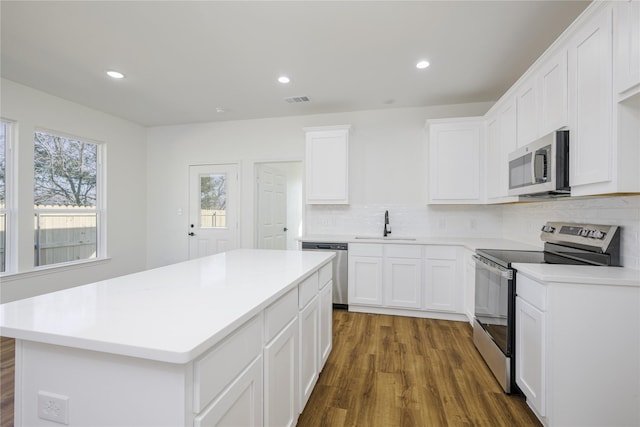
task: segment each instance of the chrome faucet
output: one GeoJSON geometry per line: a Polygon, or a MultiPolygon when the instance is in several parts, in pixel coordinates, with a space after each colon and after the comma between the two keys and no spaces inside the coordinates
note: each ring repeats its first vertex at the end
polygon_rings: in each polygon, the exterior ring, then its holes
{"type": "Polygon", "coordinates": [[[383,235],[385,237],[389,235],[387,234],[391,234],[391,228],[389,222],[389,213],[387,209],[385,212],[384,230],[383,235]]]}

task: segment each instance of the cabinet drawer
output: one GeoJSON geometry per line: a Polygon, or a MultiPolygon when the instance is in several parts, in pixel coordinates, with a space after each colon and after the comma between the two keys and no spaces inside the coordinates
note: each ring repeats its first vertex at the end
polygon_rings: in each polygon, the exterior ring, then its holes
{"type": "Polygon", "coordinates": [[[323,288],[332,278],[333,271],[332,270],[332,264],[336,261],[332,261],[319,269],[319,288],[323,288]]]}
{"type": "Polygon", "coordinates": [[[457,256],[457,252],[456,247],[450,246],[425,246],[425,258],[430,259],[452,260],[456,260],[457,256]]]}
{"type": "Polygon", "coordinates": [[[546,286],[521,274],[516,274],[516,294],[525,301],[542,311],[546,311],[546,286]]]}
{"type": "Polygon", "coordinates": [[[386,257],[401,258],[421,258],[422,254],[422,246],[418,245],[409,245],[387,244],[384,249],[384,253],[386,257]]]}
{"type": "Polygon", "coordinates": [[[383,257],[383,250],[384,246],[381,244],[370,244],[351,243],[349,246],[349,255],[360,256],[383,257]]]}
{"type": "Polygon", "coordinates": [[[298,288],[295,288],[268,307],[265,311],[265,342],[269,342],[274,337],[298,314],[298,288]]]}
{"type": "Polygon", "coordinates": [[[298,287],[299,291],[299,308],[305,307],[310,300],[318,293],[318,272],[315,272],[309,277],[301,282],[298,287]]]}
{"type": "Polygon", "coordinates": [[[217,345],[213,350],[194,362],[194,412],[198,413],[223,391],[262,351],[262,317],[258,315],[249,321],[237,331],[217,345]]]}

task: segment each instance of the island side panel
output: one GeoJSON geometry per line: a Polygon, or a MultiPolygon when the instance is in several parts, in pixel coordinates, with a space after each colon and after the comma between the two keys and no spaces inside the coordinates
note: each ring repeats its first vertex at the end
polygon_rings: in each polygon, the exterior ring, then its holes
{"type": "Polygon", "coordinates": [[[16,339],[16,379],[18,384],[16,396],[16,426],[52,426],[51,421],[40,418],[38,411],[38,393],[42,391],[68,397],[68,418],[70,426],[126,425],[147,426],[180,426],[191,423],[192,414],[189,402],[191,376],[192,364],[180,365],[27,341],[16,339]]]}

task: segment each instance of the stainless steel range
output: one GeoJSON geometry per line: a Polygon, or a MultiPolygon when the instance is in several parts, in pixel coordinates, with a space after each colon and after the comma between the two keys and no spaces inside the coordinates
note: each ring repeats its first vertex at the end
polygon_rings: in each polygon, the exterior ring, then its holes
{"type": "Polygon", "coordinates": [[[533,251],[478,249],[474,258],[476,264],[475,299],[474,343],[502,387],[506,393],[519,392],[515,382],[515,326],[515,304],[517,275],[512,263],[539,263],[585,265],[620,266],[620,228],[616,226],[554,222],[547,222],[542,228],[540,237],[544,244],[544,251],[533,251]]]}

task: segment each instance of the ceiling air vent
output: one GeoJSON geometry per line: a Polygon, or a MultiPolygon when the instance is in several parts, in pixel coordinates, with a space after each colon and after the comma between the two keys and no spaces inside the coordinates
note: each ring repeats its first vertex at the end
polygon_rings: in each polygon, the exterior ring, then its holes
{"type": "Polygon", "coordinates": [[[295,97],[285,98],[285,101],[288,103],[299,103],[310,102],[310,98],[307,96],[297,96],[295,97]]]}

